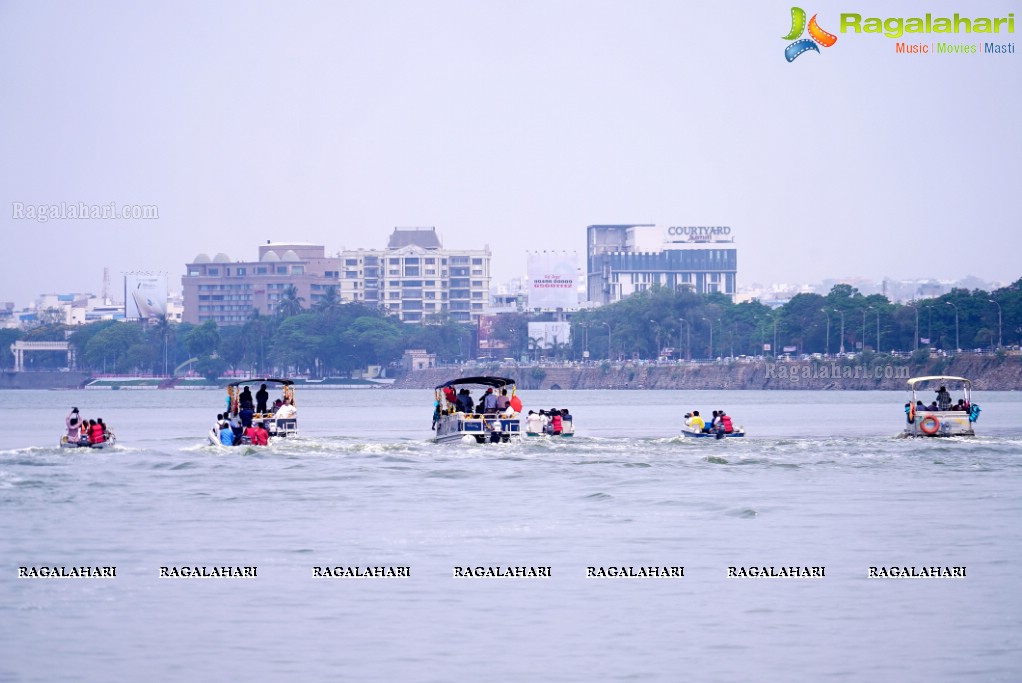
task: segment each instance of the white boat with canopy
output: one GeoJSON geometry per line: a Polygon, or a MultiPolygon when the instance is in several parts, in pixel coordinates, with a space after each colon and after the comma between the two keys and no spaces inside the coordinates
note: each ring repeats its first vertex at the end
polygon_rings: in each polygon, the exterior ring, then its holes
{"type": "Polygon", "coordinates": [[[972,382],[962,377],[938,375],[912,378],[908,380],[911,397],[905,408],[907,424],[903,436],[938,437],[961,436],[975,436],[974,425],[980,413],[980,406],[972,402],[972,382]],[[935,397],[929,404],[919,398],[920,392],[935,391],[935,397]]]}
{"type": "Polygon", "coordinates": [[[485,443],[503,443],[520,440],[522,436],[520,417],[522,402],[516,394],[515,380],[510,378],[483,376],[476,376],[454,379],[436,387],[433,419],[434,439],[436,443],[466,442],[485,443]],[[486,394],[495,392],[498,396],[506,395],[509,407],[503,410],[492,409],[488,410],[484,407],[486,394]],[[473,387],[482,391],[477,404],[471,394],[473,387]]]}

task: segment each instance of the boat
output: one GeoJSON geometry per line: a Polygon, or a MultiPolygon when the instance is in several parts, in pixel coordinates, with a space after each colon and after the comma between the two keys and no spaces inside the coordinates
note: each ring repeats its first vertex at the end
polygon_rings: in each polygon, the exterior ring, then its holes
{"type": "Polygon", "coordinates": [[[742,438],[746,435],[743,426],[733,426],[731,432],[725,431],[725,427],[732,424],[730,416],[726,415],[725,411],[713,411],[713,421],[718,420],[718,412],[724,422],[715,422],[713,430],[707,431],[691,426],[690,421],[694,419],[701,420],[696,424],[703,424],[697,410],[693,412],[684,414],[685,422],[681,429],[681,435],[688,438],[713,438],[717,439],[730,438],[742,438]]]}
{"type": "MultiPolygon", "coordinates": [[[[249,379],[232,382],[227,385],[227,411],[231,416],[242,412],[241,397],[247,387],[252,396],[253,402],[252,423],[262,423],[271,438],[291,438],[298,437],[297,410],[294,392],[294,381],[286,379],[266,377],[249,379]],[[282,404],[276,410],[258,411],[253,410],[259,407],[255,397],[261,385],[276,385],[280,390],[280,395],[275,399],[282,404]],[[251,392],[254,387],[256,393],[251,392]]],[[[206,437],[212,445],[221,445],[216,430],[211,428],[206,437]]],[[[270,396],[267,400],[267,409],[276,402],[272,396],[274,387],[266,387],[270,396]]],[[[248,443],[247,437],[243,437],[239,445],[248,443]]]]}
{"type": "Polygon", "coordinates": [[[116,436],[113,432],[108,430],[106,434],[104,442],[94,443],[90,443],[88,439],[84,438],[77,440],[69,440],[67,434],[63,434],[60,439],[60,448],[81,448],[102,449],[108,447],[112,447],[116,445],[116,436]]]}
{"type": "Polygon", "coordinates": [[[550,410],[541,410],[537,413],[531,411],[525,420],[525,436],[539,438],[565,438],[574,436],[574,417],[565,409],[552,409],[550,410]],[[556,412],[561,418],[561,431],[557,433],[554,432],[550,422],[552,415],[556,412]]]}
{"type": "Polygon", "coordinates": [[[435,387],[434,418],[434,443],[464,442],[469,443],[504,443],[521,440],[522,434],[519,414],[522,406],[520,398],[516,394],[515,379],[487,376],[474,376],[454,379],[435,387]],[[501,414],[476,412],[471,394],[471,387],[498,392],[508,391],[511,412],[501,414]],[[458,406],[458,398],[471,404],[458,406]]]}
{"type": "Polygon", "coordinates": [[[102,449],[116,444],[116,435],[100,418],[94,421],[82,419],[78,407],[72,407],[65,420],[66,429],[62,434],[59,440],[59,447],[64,448],[83,448],[102,449]],[[97,442],[92,441],[89,436],[96,427],[101,427],[100,431],[103,437],[103,441],[97,442]]]}
{"type": "Polygon", "coordinates": [[[683,426],[681,433],[683,437],[690,438],[713,438],[717,439],[728,438],[740,438],[745,437],[745,432],[744,428],[740,427],[729,433],[721,431],[705,432],[694,430],[683,426]]]}
{"type": "Polygon", "coordinates": [[[980,406],[972,402],[972,382],[966,378],[952,376],[939,375],[912,378],[907,381],[911,396],[910,400],[905,406],[907,424],[903,432],[903,436],[926,437],[975,436],[974,425],[980,415],[980,406]],[[929,404],[925,404],[918,397],[918,392],[935,391],[937,397],[929,404]],[[954,393],[960,394],[960,398],[955,402],[954,393]]]}

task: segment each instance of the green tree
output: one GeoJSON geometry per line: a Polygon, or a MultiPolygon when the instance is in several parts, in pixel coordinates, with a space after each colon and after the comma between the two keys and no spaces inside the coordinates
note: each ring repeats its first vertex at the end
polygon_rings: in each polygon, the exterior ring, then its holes
{"type": "Polygon", "coordinates": [[[192,357],[200,358],[212,356],[220,350],[221,338],[215,321],[208,320],[191,330],[184,336],[184,343],[192,357]]]}

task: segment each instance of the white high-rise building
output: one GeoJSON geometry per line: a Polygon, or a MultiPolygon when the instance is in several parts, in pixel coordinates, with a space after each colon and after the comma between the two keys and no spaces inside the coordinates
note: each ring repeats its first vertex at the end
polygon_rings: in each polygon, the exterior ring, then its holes
{"type": "Polygon", "coordinates": [[[418,323],[447,318],[456,322],[474,322],[488,311],[491,255],[488,246],[481,250],[456,250],[443,248],[435,229],[430,228],[395,228],[389,239],[387,248],[380,250],[362,249],[341,251],[340,292],[341,300],[377,304],[398,315],[402,321],[418,323]]]}

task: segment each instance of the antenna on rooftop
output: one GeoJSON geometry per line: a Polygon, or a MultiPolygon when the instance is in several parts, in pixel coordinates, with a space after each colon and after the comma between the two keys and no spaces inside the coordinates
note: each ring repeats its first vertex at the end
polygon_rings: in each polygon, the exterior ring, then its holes
{"type": "Polygon", "coordinates": [[[110,283],[109,268],[105,266],[103,270],[102,298],[105,305],[110,303],[110,293],[109,295],[110,283]]]}

